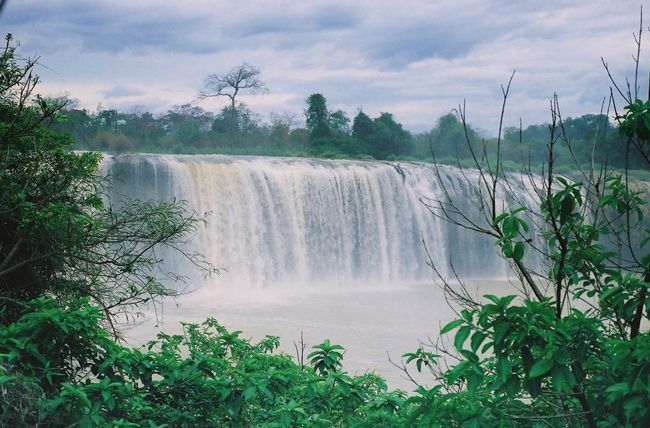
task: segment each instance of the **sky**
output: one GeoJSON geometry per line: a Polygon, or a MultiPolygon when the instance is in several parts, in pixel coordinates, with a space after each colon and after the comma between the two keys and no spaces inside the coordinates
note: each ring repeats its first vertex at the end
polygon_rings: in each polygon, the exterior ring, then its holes
{"type": "MultiPolygon", "coordinates": [[[[342,109],[352,117],[361,109],[372,117],[388,111],[408,129],[417,132],[432,129],[437,119],[465,102],[468,121],[488,135],[497,134],[502,98],[501,88],[516,70],[505,114],[506,125],[543,123],[549,120],[549,101],[557,92],[563,117],[599,112],[610,85],[600,57],[604,57],[618,81],[634,78],[634,31],[638,31],[640,3],[629,1],[572,0],[520,1],[492,0],[416,1],[358,0],[260,1],[184,0],[180,2],[145,0],[85,1],[81,0],[9,0],[0,16],[0,30],[14,34],[24,56],[40,56],[41,94],[51,96],[66,95],[78,100],[80,107],[95,111],[98,105],[127,112],[146,111],[161,114],[175,106],[194,102],[208,74],[222,74],[244,62],[257,66],[268,91],[264,94],[241,96],[241,100],[267,121],[272,113],[293,115],[299,125],[304,122],[305,99],[317,91],[326,97],[330,110],[342,109]]],[[[217,113],[228,101],[210,98],[197,105],[217,113]]],[[[650,52],[643,51],[641,69],[646,77],[650,52]]],[[[650,46],[650,34],[646,25],[644,47],[650,46]]]]}

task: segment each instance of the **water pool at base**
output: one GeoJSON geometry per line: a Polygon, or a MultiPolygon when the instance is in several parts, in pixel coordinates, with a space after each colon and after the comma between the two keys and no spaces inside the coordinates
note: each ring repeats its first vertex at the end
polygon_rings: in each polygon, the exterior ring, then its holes
{"type": "MultiPolygon", "coordinates": [[[[402,354],[413,351],[422,343],[436,342],[441,327],[456,316],[445,300],[443,290],[437,285],[431,283],[389,288],[323,289],[310,287],[261,289],[232,289],[216,286],[199,290],[175,300],[168,300],[159,309],[157,319],[153,312],[146,312],[126,334],[126,340],[133,346],[140,346],[156,336],[156,332],[177,333],[181,331],[180,322],[200,323],[209,317],[213,317],[230,330],[241,330],[244,338],[260,339],[267,335],[279,336],[281,340],[280,351],[295,357],[294,341],[299,342],[302,331],[306,345],[305,358],[313,346],[327,339],[346,348],[343,367],[353,375],[374,371],[386,378],[389,388],[400,388],[411,391],[415,387],[388,359],[388,355],[398,363],[402,354]]],[[[516,291],[507,281],[481,281],[468,283],[468,287],[473,295],[479,297],[485,294],[511,294],[516,291]]],[[[431,385],[431,376],[418,375],[414,367],[412,373],[418,382],[431,385]]]]}

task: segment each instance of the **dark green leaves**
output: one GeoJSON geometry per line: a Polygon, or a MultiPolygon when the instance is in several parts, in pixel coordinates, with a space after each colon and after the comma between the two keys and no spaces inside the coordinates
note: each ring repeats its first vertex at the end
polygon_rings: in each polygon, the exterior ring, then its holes
{"type": "Polygon", "coordinates": [[[525,233],[529,231],[529,227],[527,223],[516,216],[525,210],[522,206],[521,208],[510,210],[499,215],[493,221],[492,226],[497,230],[500,236],[496,243],[501,246],[502,253],[505,258],[511,258],[518,262],[522,261],[525,251],[525,246],[524,241],[518,241],[517,238],[523,238],[525,233]]]}
{"type": "Polygon", "coordinates": [[[542,359],[535,362],[531,368],[529,374],[529,378],[533,378],[542,376],[548,373],[553,367],[553,360],[547,359],[542,359]]]}
{"type": "Polygon", "coordinates": [[[616,118],[620,121],[619,132],[629,138],[638,138],[644,141],[650,141],[650,100],[644,102],[637,98],[634,102],[624,107],[625,112],[616,118]]]}
{"type": "Polygon", "coordinates": [[[517,261],[521,261],[524,255],[524,243],[522,242],[517,242],[514,247],[514,249],[512,253],[512,258],[517,261]]]}

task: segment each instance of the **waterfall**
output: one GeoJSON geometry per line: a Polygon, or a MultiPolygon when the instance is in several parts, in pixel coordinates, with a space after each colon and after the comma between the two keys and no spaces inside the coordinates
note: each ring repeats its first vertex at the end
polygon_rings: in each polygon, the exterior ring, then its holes
{"type": "MultiPolygon", "coordinates": [[[[207,227],[198,231],[191,243],[214,264],[226,268],[218,280],[224,283],[263,286],[283,284],[310,286],[319,284],[380,286],[431,281],[432,276],[423,242],[427,245],[431,258],[443,275],[452,275],[451,266],[465,278],[505,277],[509,267],[499,256],[493,240],[460,228],[433,216],[422,203],[421,198],[434,200],[443,198],[443,185],[470,213],[475,197],[466,178],[457,168],[441,166],[437,175],[433,165],[409,162],[335,161],[310,159],[208,155],[164,155],[130,154],[104,157],[103,169],[113,177],[112,200],[123,196],[161,200],[186,200],[190,208],[200,213],[210,213],[207,227]]],[[[171,266],[182,271],[184,266],[171,266]]]]}

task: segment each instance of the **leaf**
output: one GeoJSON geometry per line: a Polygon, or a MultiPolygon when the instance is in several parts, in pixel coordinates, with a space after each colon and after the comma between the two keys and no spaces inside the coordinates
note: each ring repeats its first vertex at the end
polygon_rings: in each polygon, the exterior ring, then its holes
{"type": "Polygon", "coordinates": [[[0,384],[10,382],[16,379],[16,376],[12,375],[0,375],[0,384]]]}
{"type": "Polygon", "coordinates": [[[468,337],[471,332],[472,328],[471,326],[465,326],[461,328],[460,328],[456,334],[454,341],[454,345],[457,350],[460,351],[462,350],[463,344],[468,337]]]}
{"type": "Polygon", "coordinates": [[[506,212],[499,215],[493,220],[493,226],[496,226],[507,217],[510,215],[510,214],[506,212]]]}
{"type": "Polygon", "coordinates": [[[498,304],[499,300],[500,299],[496,296],[492,294],[487,294],[483,296],[483,297],[491,301],[496,304],[498,304]]]}
{"type": "Polygon", "coordinates": [[[628,393],[629,391],[629,387],[627,383],[617,383],[607,388],[606,391],[608,393],[619,393],[623,395],[628,393]]]}
{"type": "Polygon", "coordinates": [[[524,255],[524,246],[523,242],[517,242],[514,247],[514,250],[512,256],[515,261],[521,261],[524,255]]]}
{"type": "Polygon", "coordinates": [[[484,333],[480,331],[476,331],[472,336],[471,341],[471,348],[474,353],[476,353],[478,349],[486,337],[484,333]]]}
{"type": "Polygon", "coordinates": [[[522,220],[519,220],[519,222],[524,231],[527,232],[529,231],[529,224],[522,220]]]}
{"type": "Polygon", "coordinates": [[[543,359],[535,362],[531,368],[529,375],[529,378],[534,378],[542,376],[548,373],[552,369],[554,364],[553,360],[549,359],[543,359]]]}
{"type": "Polygon", "coordinates": [[[515,374],[511,374],[508,378],[505,384],[504,389],[506,393],[507,394],[512,397],[519,393],[521,386],[519,379],[515,374]]]}
{"type": "Polygon", "coordinates": [[[511,241],[505,241],[503,245],[502,250],[504,257],[509,258],[511,258],[512,257],[513,249],[511,241]]]}
{"type": "Polygon", "coordinates": [[[500,358],[497,364],[497,373],[499,377],[502,381],[506,381],[510,375],[512,370],[513,364],[505,358],[500,358]]]}
{"type": "Polygon", "coordinates": [[[250,386],[244,390],[244,397],[246,401],[250,400],[257,395],[257,388],[254,386],[250,386]]]}
{"type": "Polygon", "coordinates": [[[475,364],[478,364],[479,360],[477,355],[473,352],[466,350],[461,350],[461,355],[467,360],[475,364]]]}
{"type": "Polygon", "coordinates": [[[498,304],[499,307],[504,309],[508,307],[508,305],[518,296],[514,295],[508,295],[499,299],[498,304]]]}
{"type": "Polygon", "coordinates": [[[473,392],[480,386],[483,380],[483,376],[477,373],[473,372],[471,372],[466,376],[468,392],[472,393],[473,392]]]}
{"type": "Polygon", "coordinates": [[[510,327],[510,323],[506,321],[501,321],[494,327],[494,344],[496,348],[501,348],[503,340],[510,327]]]}
{"type": "Polygon", "coordinates": [[[601,294],[599,301],[604,302],[609,298],[618,293],[622,292],[622,289],[618,287],[612,287],[601,294]]]}
{"type": "Polygon", "coordinates": [[[443,327],[440,331],[440,335],[446,334],[460,325],[464,323],[464,321],[459,319],[450,322],[443,327]]]}
{"type": "Polygon", "coordinates": [[[575,378],[567,366],[556,366],[552,372],[552,378],[554,390],[559,393],[564,392],[570,392],[576,384],[575,378]]]}

